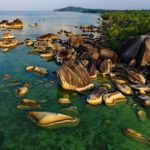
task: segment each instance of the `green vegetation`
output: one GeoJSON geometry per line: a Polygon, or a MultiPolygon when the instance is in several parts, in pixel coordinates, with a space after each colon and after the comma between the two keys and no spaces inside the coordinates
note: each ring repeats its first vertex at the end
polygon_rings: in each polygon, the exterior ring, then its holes
{"type": "Polygon", "coordinates": [[[105,46],[107,46],[110,48],[115,50],[116,49],[120,46],[122,42],[128,38],[130,36],[135,36],[150,33],[150,12],[148,11],[119,11],[115,12],[111,12],[104,13],[101,15],[103,19],[103,22],[102,27],[104,31],[104,36],[107,42],[105,42],[105,46]]]}

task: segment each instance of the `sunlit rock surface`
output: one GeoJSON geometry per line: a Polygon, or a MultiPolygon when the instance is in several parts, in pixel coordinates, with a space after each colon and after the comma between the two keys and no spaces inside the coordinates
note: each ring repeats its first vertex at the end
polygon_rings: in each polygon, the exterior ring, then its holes
{"type": "Polygon", "coordinates": [[[42,112],[32,111],[28,113],[27,116],[30,119],[37,125],[41,127],[46,127],[44,128],[51,127],[53,128],[58,127],[67,127],[76,126],[80,123],[80,119],[78,118],[74,118],[70,116],[62,114],[56,113],[46,112],[42,112]]]}
{"type": "Polygon", "coordinates": [[[46,68],[33,66],[27,66],[26,69],[27,72],[34,72],[44,76],[48,75],[48,70],[46,68]]]}
{"type": "Polygon", "coordinates": [[[94,87],[94,85],[95,84],[91,83],[90,77],[87,71],[83,68],[76,64],[71,62],[66,62],[68,63],[63,64],[58,71],[57,74],[60,84],[64,89],[68,90],[72,90],[76,91],[81,92],[88,90],[94,87]]]}
{"type": "Polygon", "coordinates": [[[105,104],[109,106],[114,105],[121,102],[126,102],[127,100],[127,99],[121,92],[115,91],[117,92],[105,94],[103,97],[103,99],[105,103],[105,104]]]}
{"type": "Polygon", "coordinates": [[[87,99],[87,103],[93,105],[98,105],[102,104],[103,99],[103,95],[107,93],[108,93],[106,88],[105,87],[101,87],[95,90],[89,95],[87,99]]]}

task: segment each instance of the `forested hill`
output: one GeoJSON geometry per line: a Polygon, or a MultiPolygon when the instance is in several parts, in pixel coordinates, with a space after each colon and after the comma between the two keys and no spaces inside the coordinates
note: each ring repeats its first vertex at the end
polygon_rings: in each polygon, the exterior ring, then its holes
{"type": "Polygon", "coordinates": [[[53,10],[56,11],[63,11],[76,12],[89,13],[97,13],[106,12],[109,10],[101,9],[91,9],[87,8],[77,7],[70,6],[68,7],[57,9],[53,10]]]}

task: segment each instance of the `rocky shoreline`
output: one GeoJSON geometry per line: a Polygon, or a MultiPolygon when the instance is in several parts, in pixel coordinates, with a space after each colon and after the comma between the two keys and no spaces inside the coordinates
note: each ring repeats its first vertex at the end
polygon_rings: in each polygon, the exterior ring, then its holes
{"type": "MultiPolygon", "coordinates": [[[[68,90],[75,91],[79,93],[88,92],[87,100],[87,104],[94,106],[100,105],[113,106],[119,103],[129,103],[129,96],[134,98],[138,101],[133,104],[137,114],[140,120],[144,121],[147,116],[146,112],[144,108],[150,108],[150,98],[149,94],[150,90],[149,58],[150,46],[149,42],[150,36],[142,36],[142,40],[139,39],[134,41],[129,44],[123,44],[121,50],[125,51],[118,53],[108,48],[103,46],[102,41],[99,43],[96,41],[100,38],[105,41],[106,40],[103,36],[103,32],[101,28],[94,26],[90,26],[84,25],[76,28],[78,28],[82,31],[82,35],[78,35],[70,31],[63,30],[59,31],[57,35],[52,33],[45,34],[40,36],[35,39],[25,39],[24,44],[33,48],[30,54],[38,54],[41,59],[45,59],[49,61],[54,61],[59,67],[55,74],[60,85],[64,90],[68,90]],[[66,36],[66,40],[59,38],[62,34],[66,36]],[[109,82],[104,82],[99,78],[109,79],[109,82]],[[131,56],[130,61],[125,61],[127,56],[131,56]],[[100,86],[97,87],[93,81],[99,82],[100,86]],[[138,51],[135,56],[134,48],[138,48],[138,51]],[[139,58],[137,56],[141,50],[142,52],[139,58]]],[[[17,106],[18,109],[29,109],[27,116],[29,118],[37,125],[40,127],[50,127],[59,126],[67,127],[74,126],[79,125],[80,119],[67,115],[59,114],[51,112],[31,111],[34,109],[38,109],[42,106],[35,101],[28,99],[23,99],[20,105],[17,106]]],[[[32,66],[28,65],[25,69],[27,73],[36,73],[40,75],[44,78],[49,74],[49,68],[45,68],[40,66],[32,66]]],[[[16,89],[18,97],[25,97],[30,89],[30,87],[26,85],[19,87],[16,89]]],[[[71,105],[70,99],[65,97],[63,98],[59,98],[58,103],[63,105],[64,104],[71,105]]]]}

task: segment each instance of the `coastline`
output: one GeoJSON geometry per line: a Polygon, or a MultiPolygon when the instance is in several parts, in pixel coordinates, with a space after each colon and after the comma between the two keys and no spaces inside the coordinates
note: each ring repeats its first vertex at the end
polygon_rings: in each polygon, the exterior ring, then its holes
{"type": "MultiPolygon", "coordinates": [[[[42,59],[40,55],[28,54],[34,50],[41,50],[40,48],[36,49],[31,43],[31,47],[24,44],[20,45],[6,53],[0,53],[0,75],[6,77],[0,81],[1,95],[0,118],[2,118],[0,132],[2,140],[2,150],[18,148],[19,149],[34,149],[33,143],[36,143],[39,149],[53,148],[58,149],[64,147],[64,149],[86,149],[91,148],[98,149],[101,147],[106,150],[112,147],[115,149],[129,149],[131,148],[148,150],[149,146],[130,139],[124,135],[123,130],[128,127],[133,128],[142,133],[150,135],[149,124],[149,110],[136,102],[138,94],[127,96],[127,102],[119,92],[121,100],[113,100],[113,102],[108,104],[104,101],[97,106],[93,106],[87,102],[87,98],[92,94],[96,94],[95,89],[88,91],[82,92],[66,90],[61,87],[59,79],[56,75],[57,71],[62,67],[63,76],[65,77],[66,82],[73,81],[73,85],[79,81],[81,81],[83,87],[88,87],[88,83],[91,86],[89,79],[85,81],[84,80],[90,77],[81,69],[83,64],[86,65],[86,60],[79,64],[82,65],[71,71],[73,67],[69,65],[66,66],[67,71],[63,70],[62,64],[57,64],[57,56],[60,56],[65,62],[66,56],[59,52],[65,50],[55,50],[63,47],[58,47],[59,44],[64,47],[73,55],[76,50],[78,55],[75,59],[80,60],[87,59],[90,63],[89,55],[93,58],[102,74],[98,74],[96,80],[91,79],[93,89],[93,84],[97,87],[101,86],[108,87],[102,89],[98,89],[98,93],[105,92],[107,88],[113,86],[112,90],[108,90],[106,94],[115,92],[114,90],[119,91],[116,87],[116,82],[121,80],[111,80],[114,78],[109,75],[111,66],[112,68],[110,61],[105,61],[105,55],[102,61],[104,67],[100,67],[102,63],[97,60],[102,57],[102,50],[94,45],[96,40],[94,36],[100,28],[96,26],[97,16],[84,14],[81,15],[75,12],[75,16],[70,15],[58,17],[61,13],[55,16],[44,17],[48,14],[39,16],[33,13],[29,18],[25,18],[25,28],[21,31],[11,31],[14,35],[18,34],[15,38],[21,39],[25,42],[25,38],[29,38],[33,42],[38,41],[37,38],[40,35],[44,38],[52,39],[52,37],[57,39],[56,34],[60,39],[65,36],[67,39],[60,40],[56,43],[51,41],[53,45],[50,50],[44,51],[43,55],[54,51],[54,56],[52,60],[48,60],[42,59]],[[16,108],[21,103],[21,99],[34,99],[41,107],[38,111],[61,113],[81,119],[80,125],[73,128],[62,128],[55,130],[48,130],[39,128],[26,117],[26,113],[33,111],[34,105],[28,105],[32,108],[28,110],[20,110],[16,108]],[[85,38],[86,40],[84,44],[82,40],[80,40],[74,46],[74,42],[70,44],[66,43],[70,36],[76,34],[76,32],[85,38]],[[135,112],[143,110],[148,114],[146,119],[143,123],[135,112]],[[23,89],[29,89],[25,96],[21,97],[15,92],[23,89]],[[27,25],[33,24],[36,20],[39,26],[31,28],[27,25]],[[30,65],[31,72],[26,72],[26,67],[30,65]],[[50,32],[55,35],[43,36],[41,35],[45,34],[50,32]],[[63,98],[64,102],[58,103],[58,98],[63,98]],[[74,51],[68,50],[70,48],[76,49],[74,51]],[[78,80],[74,82],[77,76],[79,76],[78,80]],[[68,102],[69,98],[69,104],[62,104],[68,102]],[[87,35],[91,36],[86,39],[86,38],[87,35]],[[79,49],[76,47],[79,43],[79,49]],[[73,76],[73,79],[68,79],[73,76]],[[100,55],[99,57],[99,51],[101,51],[100,55]],[[79,69],[82,73],[80,75],[79,69]],[[68,75],[68,77],[65,73],[66,71],[68,75]],[[96,55],[90,55],[94,53],[96,55]],[[35,20],[34,19],[37,16],[35,20]]],[[[95,77],[95,71],[90,68],[94,68],[93,65],[89,65],[88,70],[91,78],[95,77]]],[[[122,64],[117,68],[119,73],[124,70],[120,69],[122,64]]],[[[126,84],[127,79],[121,78],[126,84]]],[[[138,76],[140,72],[136,73],[132,74],[138,76]]],[[[113,52],[113,58],[116,59],[116,56],[113,52]]],[[[79,87],[75,84],[75,89],[79,87]]],[[[114,93],[116,94],[118,98],[118,93],[114,93]]],[[[128,83],[131,84],[129,79],[128,83]]],[[[73,60],[73,57],[69,59],[73,60]]],[[[77,42],[79,37],[77,37],[77,42]]],[[[142,77],[141,82],[143,82],[142,77]]],[[[107,96],[105,96],[106,101],[107,96]]]]}

